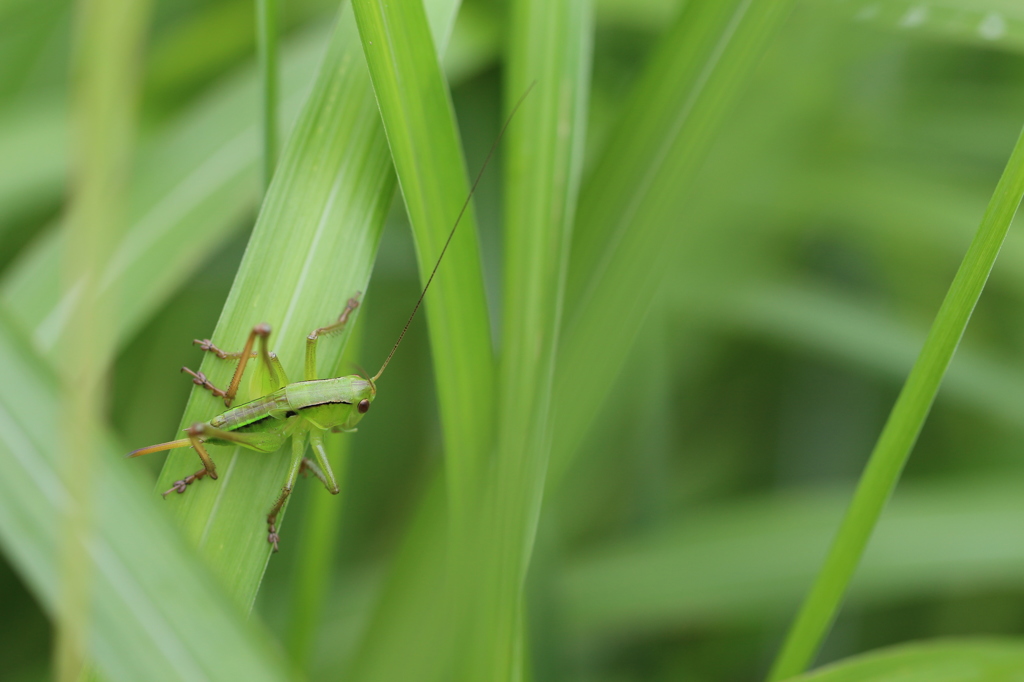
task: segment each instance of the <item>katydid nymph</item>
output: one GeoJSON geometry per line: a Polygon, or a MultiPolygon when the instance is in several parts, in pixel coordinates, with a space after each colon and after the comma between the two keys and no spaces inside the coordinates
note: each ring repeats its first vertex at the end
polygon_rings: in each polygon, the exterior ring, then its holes
{"type": "Polygon", "coordinates": [[[358,293],[350,299],[336,322],[313,331],[307,336],[304,381],[289,383],[278,357],[268,349],[269,325],[260,323],[253,328],[242,351],[234,353],[222,351],[209,339],[193,341],[203,349],[225,360],[237,360],[237,365],[227,390],[220,390],[201,373],[183,367],[197,385],[222,398],[229,409],[206,422],[198,422],[185,429],[187,437],[138,449],[126,455],[132,457],[171,449],[193,447],[204,467],[177,481],[163,494],[184,493],[191,484],[207,476],[217,480],[216,466],[203,444],[234,445],[261,453],[275,453],[290,438],[292,442],[288,474],[281,491],[266,517],[268,542],[276,553],[279,542],[277,519],[301,471],[310,470],[333,495],[340,491],[324,449],[323,435],[326,431],[339,432],[354,431],[376,397],[376,384],[401,343],[427,292],[448,247],[494,152],[519,106],[532,88],[532,83],[505,121],[476,177],[406,324],[380,369],[373,377],[353,376],[319,379],[316,375],[316,352],[319,338],[342,330],[359,304],[358,293]],[[256,357],[274,389],[264,396],[232,408],[247,362],[256,357]],[[307,440],[312,447],[315,460],[305,457],[307,440]],[[258,351],[253,350],[258,338],[258,351]]]}

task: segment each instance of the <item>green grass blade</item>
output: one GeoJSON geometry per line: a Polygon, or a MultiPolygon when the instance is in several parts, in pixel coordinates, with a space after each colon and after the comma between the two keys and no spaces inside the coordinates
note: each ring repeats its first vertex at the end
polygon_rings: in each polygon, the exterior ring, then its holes
{"type": "MultiPolygon", "coordinates": [[[[469,193],[461,145],[426,11],[420,2],[396,3],[379,0],[354,0],[353,5],[378,104],[413,231],[422,281],[426,282],[469,193]]],[[[445,444],[449,501],[458,518],[465,518],[469,497],[478,484],[481,465],[491,446],[494,404],[494,368],[475,217],[471,204],[466,210],[425,301],[445,444]]],[[[443,46],[454,15],[454,3],[433,3],[434,30],[440,37],[436,44],[443,46]]]]}
{"type": "Polygon", "coordinates": [[[931,407],[944,375],[987,280],[1024,192],[1024,135],[1023,131],[1012,152],[976,234],[940,308],[924,345],[891,412],[863,474],[851,504],[823,566],[792,627],[773,667],[770,679],[779,680],[801,672],[810,664],[835,617],[850,580],[880,515],[897,482],[931,407]]]}
{"type": "Polygon", "coordinates": [[[262,93],[262,113],[263,153],[262,173],[264,194],[269,187],[277,160],[278,138],[278,13],[277,0],[255,0],[256,16],[257,48],[263,84],[262,93]]]}
{"type": "Polygon", "coordinates": [[[844,660],[815,672],[795,678],[801,682],[878,682],[897,679],[903,682],[988,682],[1018,679],[1024,672],[1024,642],[1018,639],[981,637],[921,642],[889,648],[844,660]]]}
{"type": "MultiPolygon", "coordinates": [[[[281,655],[265,631],[247,619],[230,600],[159,509],[142,476],[120,457],[121,451],[107,440],[102,448],[93,474],[94,524],[88,547],[93,564],[89,656],[110,681],[204,679],[287,680],[281,655]]],[[[58,410],[59,394],[52,374],[13,331],[5,317],[0,317],[0,375],[4,376],[5,389],[0,396],[0,532],[4,552],[47,611],[53,615],[59,605],[58,528],[69,495],[59,463],[58,440],[52,417],[58,410]]]]}
{"type": "MultiPolygon", "coordinates": [[[[120,311],[116,324],[117,343],[122,346],[195,270],[199,264],[241,226],[258,201],[259,167],[259,124],[251,102],[258,97],[258,71],[253,68],[222,83],[211,97],[201,100],[159,133],[141,150],[131,189],[130,225],[115,247],[114,268],[107,273],[105,291],[115,298],[120,311]]],[[[73,301],[61,297],[59,286],[64,233],[59,228],[46,235],[0,281],[0,303],[47,355],[56,355],[62,336],[67,334],[67,313],[73,301]]],[[[10,139],[9,148],[19,149],[45,137],[46,144],[25,173],[25,165],[11,173],[11,187],[0,175],[0,194],[31,195],[31,187],[45,185],[55,198],[59,193],[59,178],[66,167],[60,142],[66,135],[53,104],[46,105],[41,119],[36,107],[30,110],[38,125],[24,124],[13,130],[19,142],[10,139]],[[46,166],[34,172],[35,164],[46,166]]],[[[308,92],[310,78],[322,54],[325,31],[319,27],[287,42],[282,50],[281,113],[282,129],[289,130],[308,92]]],[[[470,72],[488,59],[487,52],[469,54],[457,68],[470,72]]]]}
{"type": "MultiPolygon", "coordinates": [[[[314,86],[280,162],[219,322],[211,337],[223,348],[240,348],[253,325],[266,321],[273,330],[272,343],[292,380],[301,379],[306,337],[309,331],[336,319],[350,295],[365,292],[386,212],[394,191],[394,178],[350,9],[342,10],[314,86]]],[[[219,448],[211,454],[219,465],[220,480],[196,485],[185,494],[167,499],[178,513],[187,537],[196,545],[233,595],[247,608],[251,606],[270,554],[265,518],[284,481],[288,458],[278,454],[267,456],[236,448],[219,448]]],[[[204,390],[193,391],[181,426],[208,419],[223,410],[223,403],[204,390]]],[[[178,450],[169,456],[158,483],[165,490],[176,480],[196,470],[198,461],[194,452],[178,450]]],[[[332,337],[319,345],[320,372],[336,367],[344,340],[332,337]]],[[[234,368],[208,354],[201,368],[215,384],[226,384],[234,368]]],[[[282,547],[295,547],[285,523],[282,547]]]]}
{"type": "MultiPolygon", "coordinates": [[[[476,469],[489,448],[493,376],[489,334],[471,206],[439,270],[427,303],[427,316],[447,310],[448,319],[429,317],[435,371],[439,388],[446,445],[447,491],[442,478],[436,476],[403,543],[347,676],[361,680],[444,679],[452,650],[450,634],[451,593],[443,587],[456,585],[444,577],[449,569],[447,506],[465,507],[478,475],[476,469]],[[460,374],[472,366],[477,374],[459,399],[473,398],[477,404],[455,403],[458,409],[470,408],[469,421],[452,420],[444,406],[453,385],[465,381],[442,369],[454,363],[460,374]],[[460,357],[436,332],[451,320],[466,327],[459,344],[474,340],[476,359],[460,357]],[[463,502],[451,499],[462,495],[463,502]]],[[[424,7],[433,40],[425,34],[424,15],[415,7],[383,8],[367,2],[359,6],[361,33],[368,56],[375,87],[417,243],[421,273],[428,274],[468,192],[461,151],[448,101],[446,85],[437,70],[434,46],[443,51],[457,5],[449,0],[433,0],[424,7]],[[419,116],[413,87],[406,91],[396,88],[394,78],[432,88],[430,113],[419,116]],[[393,34],[383,35],[385,19],[416,36],[412,41],[397,41],[393,34]],[[439,155],[445,159],[445,166],[421,166],[413,163],[412,153],[429,160],[439,155]],[[388,56],[373,53],[381,44],[389,48],[395,62],[389,68],[380,63],[388,56]]]]}
{"type": "Polygon", "coordinates": [[[765,45],[791,6],[790,0],[733,0],[688,3],[674,26],[663,36],[656,52],[634,90],[614,134],[581,193],[566,292],[566,316],[554,391],[557,421],[552,454],[552,480],[558,480],[612,386],[650,306],[679,233],[689,228],[679,220],[686,207],[686,191],[698,170],[704,154],[737,92],[757,63],[765,45]]]}
{"type": "Polygon", "coordinates": [[[521,608],[526,573],[532,553],[548,466],[551,431],[551,393],[569,252],[581,172],[589,88],[592,21],[590,0],[522,0],[511,5],[508,77],[504,90],[507,103],[514,103],[535,83],[509,127],[505,168],[504,297],[499,391],[497,459],[488,497],[494,506],[482,534],[486,556],[481,627],[483,636],[470,679],[504,679],[515,669],[522,669],[521,608]]]}

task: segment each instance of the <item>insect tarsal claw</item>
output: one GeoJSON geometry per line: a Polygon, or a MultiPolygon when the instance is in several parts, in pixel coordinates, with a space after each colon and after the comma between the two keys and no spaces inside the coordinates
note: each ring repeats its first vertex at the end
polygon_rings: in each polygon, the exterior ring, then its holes
{"type": "Polygon", "coordinates": [[[176,492],[180,494],[185,492],[188,484],[185,480],[178,480],[173,483],[173,487],[167,490],[162,493],[162,497],[166,500],[167,495],[172,492],[176,492]]]}
{"type": "Polygon", "coordinates": [[[278,552],[279,550],[278,544],[279,540],[279,536],[277,533],[274,525],[270,525],[267,539],[268,543],[273,544],[273,552],[278,552]]]}

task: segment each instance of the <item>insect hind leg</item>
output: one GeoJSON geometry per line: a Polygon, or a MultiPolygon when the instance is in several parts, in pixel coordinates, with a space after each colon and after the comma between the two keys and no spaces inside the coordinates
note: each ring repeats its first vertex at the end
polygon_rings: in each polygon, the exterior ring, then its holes
{"type": "MultiPolygon", "coordinates": [[[[262,452],[275,452],[280,446],[285,438],[277,434],[239,433],[216,428],[206,423],[199,422],[186,429],[188,442],[203,462],[204,468],[184,478],[174,482],[173,487],[163,493],[164,498],[172,492],[184,493],[188,485],[208,475],[213,479],[218,479],[215,465],[204,445],[205,441],[213,439],[224,441],[262,452]]],[[[151,448],[140,450],[129,455],[144,454],[150,451],[156,451],[151,448]]]]}
{"type": "MultiPolygon", "coordinates": [[[[206,425],[202,423],[197,423],[185,430],[191,445],[204,464],[204,471],[210,475],[213,480],[218,478],[215,465],[212,459],[205,448],[200,437],[205,434],[205,429],[206,425]]],[[[183,492],[183,488],[177,492],[183,492]]],[[[175,488],[178,488],[176,483],[175,488]]]]}
{"type": "MultiPolygon", "coordinates": [[[[287,436],[274,432],[249,432],[231,431],[218,428],[206,423],[197,423],[186,430],[195,447],[195,441],[203,442],[211,440],[225,441],[227,443],[238,445],[257,452],[272,453],[279,449],[287,436]]],[[[205,448],[200,456],[206,455],[205,448]]]]}

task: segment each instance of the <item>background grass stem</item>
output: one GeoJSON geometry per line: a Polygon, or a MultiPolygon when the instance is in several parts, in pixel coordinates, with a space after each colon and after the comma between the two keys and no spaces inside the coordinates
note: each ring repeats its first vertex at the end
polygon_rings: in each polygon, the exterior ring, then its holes
{"type": "Polygon", "coordinates": [[[256,12],[257,46],[262,82],[261,102],[263,142],[262,176],[264,195],[269,187],[277,161],[277,152],[279,144],[278,86],[279,78],[278,53],[278,0],[255,0],[256,12]]]}
{"type": "Polygon", "coordinates": [[[494,466],[488,481],[484,521],[480,535],[483,573],[476,578],[482,586],[472,663],[466,679],[522,680],[527,666],[523,633],[524,586],[533,551],[551,448],[551,391],[562,319],[564,290],[582,166],[588,101],[592,35],[592,8],[589,0],[521,0],[510,5],[509,72],[504,89],[507,112],[519,105],[509,125],[505,161],[504,299],[498,401],[498,426],[494,466]]]}
{"type": "Polygon", "coordinates": [[[70,315],[77,341],[59,360],[63,404],[57,418],[61,433],[62,482],[69,494],[61,514],[60,586],[54,643],[53,676],[60,682],[73,682],[83,674],[94,615],[94,567],[90,547],[96,534],[95,475],[103,450],[105,406],[108,400],[108,370],[113,357],[114,336],[110,322],[118,314],[111,301],[99,295],[101,277],[124,218],[125,200],[135,140],[140,74],[136,66],[142,51],[149,15],[149,3],[118,0],[80,0],[76,5],[73,67],[76,77],[71,99],[72,129],[72,195],[68,211],[68,248],[64,255],[64,291],[78,287],[78,301],[70,315]]]}

